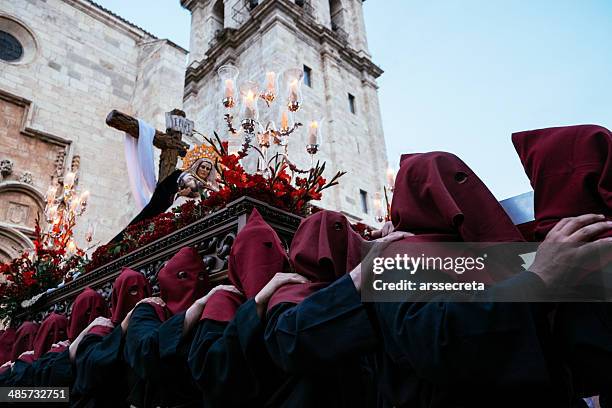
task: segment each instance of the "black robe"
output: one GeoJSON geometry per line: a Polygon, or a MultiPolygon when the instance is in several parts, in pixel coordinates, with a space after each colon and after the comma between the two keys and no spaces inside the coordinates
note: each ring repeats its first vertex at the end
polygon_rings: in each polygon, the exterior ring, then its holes
{"type": "Polygon", "coordinates": [[[506,297],[502,293],[521,293],[532,299],[537,293],[545,290],[543,282],[532,272],[523,272],[485,290],[469,303],[439,302],[433,297],[429,302],[374,303],[384,345],[377,359],[377,369],[379,386],[385,402],[382,406],[439,408],[446,407],[567,407],[571,405],[571,387],[551,336],[548,316],[551,306],[543,304],[491,302],[492,298],[506,297]]]}
{"type": "Polygon", "coordinates": [[[554,318],[555,338],[560,343],[570,371],[573,385],[576,394],[582,397],[604,394],[603,401],[607,400],[607,396],[612,394],[612,303],[567,303],[559,305],[554,318]]]}
{"type": "Polygon", "coordinates": [[[61,352],[48,352],[30,364],[21,360],[17,360],[14,365],[9,376],[5,379],[4,384],[7,386],[30,387],[40,387],[44,386],[61,387],[68,387],[72,386],[73,370],[69,355],[69,350],[67,349],[61,352]]]}
{"type": "Polygon", "coordinates": [[[255,301],[250,299],[238,308],[232,321],[228,323],[209,320],[199,321],[192,343],[189,356],[189,363],[193,377],[202,391],[205,407],[260,407],[267,406],[274,395],[286,380],[286,376],[272,361],[266,349],[264,338],[265,325],[258,315],[255,301]]]}
{"type": "Polygon", "coordinates": [[[121,232],[112,239],[109,243],[119,243],[124,237],[125,229],[131,225],[135,224],[143,220],[154,217],[166,211],[172,204],[178,189],[177,181],[182,172],[181,170],[175,170],[163,180],[158,183],[153,193],[151,198],[145,207],[130,222],[121,232]]]}
{"type": "Polygon", "coordinates": [[[6,382],[10,376],[12,372],[12,367],[6,367],[6,368],[1,371],[3,372],[0,372],[0,386],[5,386],[6,382]]]}
{"type": "Polygon", "coordinates": [[[9,374],[4,377],[3,385],[6,386],[12,386],[10,387],[21,386],[26,387],[33,386],[34,374],[33,363],[28,363],[22,360],[17,359],[11,369],[9,374]]]}
{"type": "Polygon", "coordinates": [[[96,334],[86,335],[81,341],[77,348],[75,360],[76,374],[73,387],[71,391],[72,406],[85,407],[128,407],[127,399],[129,391],[129,385],[127,377],[128,368],[123,359],[123,348],[124,338],[120,324],[113,331],[104,337],[96,334]]]}
{"type": "Polygon", "coordinates": [[[269,311],[265,335],[266,344],[268,351],[277,365],[290,376],[291,381],[279,395],[275,406],[292,407],[369,407],[374,405],[374,391],[368,357],[376,348],[378,340],[366,309],[349,275],[339,279],[329,286],[316,292],[297,305],[290,303],[283,303],[276,305],[269,311]]]}
{"type": "MultiPolygon", "coordinates": [[[[61,352],[48,352],[30,364],[20,360],[16,361],[10,375],[3,381],[0,379],[1,386],[16,387],[68,387],[69,391],[72,384],[73,374],[73,366],[70,360],[68,348],[61,352]]],[[[68,405],[63,402],[54,402],[50,403],[44,403],[45,407],[65,407],[68,405]]],[[[23,406],[24,404],[16,402],[15,406],[23,406]]],[[[70,403],[72,407],[72,396],[70,396],[70,403]]]]}
{"type": "Polygon", "coordinates": [[[125,341],[124,352],[124,358],[130,368],[128,373],[130,385],[130,394],[127,401],[138,407],[160,406],[165,407],[201,407],[201,393],[192,378],[187,362],[191,342],[193,335],[182,337],[185,312],[179,313],[162,323],[151,305],[144,303],[135,308],[130,319],[125,341]]]}

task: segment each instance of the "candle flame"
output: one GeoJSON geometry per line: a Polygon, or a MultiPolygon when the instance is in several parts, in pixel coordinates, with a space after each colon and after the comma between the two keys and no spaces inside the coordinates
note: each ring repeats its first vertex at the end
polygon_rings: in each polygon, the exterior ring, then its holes
{"type": "Polygon", "coordinates": [[[270,92],[274,93],[275,91],[275,85],[276,73],[271,71],[266,73],[267,90],[270,92]]]}
{"type": "Polygon", "coordinates": [[[376,218],[377,217],[383,217],[383,213],[382,196],[380,192],[375,192],[374,195],[373,201],[375,213],[376,218]]]}
{"type": "Polygon", "coordinates": [[[288,129],[288,116],[286,111],[283,111],[281,115],[281,129],[288,129]]]}
{"type": "Polygon", "coordinates": [[[226,79],[225,82],[225,96],[228,97],[233,97],[234,89],[233,79],[226,79]]]}
{"type": "Polygon", "coordinates": [[[75,173],[71,172],[68,172],[65,177],[64,180],[64,185],[68,187],[72,186],[74,182],[75,178],[75,173]]]}
{"type": "Polygon", "coordinates": [[[255,95],[253,91],[252,90],[248,90],[246,97],[247,105],[248,103],[250,107],[251,106],[255,98],[255,95]]]}
{"type": "Polygon", "coordinates": [[[387,182],[390,187],[393,187],[395,182],[395,172],[392,168],[388,168],[387,171],[387,182]]]}
{"type": "Polygon", "coordinates": [[[72,240],[70,240],[67,245],[67,246],[66,250],[67,254],[74,254],[76,251],[76,245],[74,241],[72,240]]]}

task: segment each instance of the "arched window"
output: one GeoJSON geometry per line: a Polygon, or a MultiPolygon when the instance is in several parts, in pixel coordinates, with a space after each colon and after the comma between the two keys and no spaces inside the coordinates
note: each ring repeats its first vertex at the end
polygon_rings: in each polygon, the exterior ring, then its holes
{"type": "Polygon", "coordinates": [[[219,31],[223,30],[224,26],[224,5],[223,0],[217,0],[214,4],[212,10],[212,15],[213,33],[217,33],[219,31]]]}
{"type": "Polygon", "coordinates": [[[331,23],[331,27],[333,31],[344,30],[344,20],[343,16],[344,12],[341,0],[329,0],[330,15],[331,23]]]}

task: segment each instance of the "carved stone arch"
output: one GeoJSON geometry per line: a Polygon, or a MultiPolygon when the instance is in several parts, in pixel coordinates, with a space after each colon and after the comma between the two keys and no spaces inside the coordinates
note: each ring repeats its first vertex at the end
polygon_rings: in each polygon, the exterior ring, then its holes
{"type": "Polygon", "coordinates": [[[32,185],[17,181],[7,181],[0,183],[0,223],[7,225],[27,235],[32,235],[34,231],[35,222],[38,217],[42,218],[45,200],[44,195],[32,185]]]}
{"type": "Polygon", "coordinates": [[[0,223],[0,262],[4,263],[19,256],[22,251],[26,249],[33,249],[34,245],[28,236],[16,229],[2,223],[0,223]]]}

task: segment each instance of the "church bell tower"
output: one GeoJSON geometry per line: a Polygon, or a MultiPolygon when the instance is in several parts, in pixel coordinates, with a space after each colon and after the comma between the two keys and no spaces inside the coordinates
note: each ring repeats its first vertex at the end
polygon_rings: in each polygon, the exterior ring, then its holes
{"type": "MultiPolygon", "coordinates": [[[[383,190],[387,165],[386,149],[381,120],[376,81],[383,71],[372,62],[368,48],[364,21],[362,0],[181,0],[181,5],[192,13],[189,62],[186,74],[184,100],[184,108],[188,116],[194,120],[196,129],[211,134],[216,130],[223,138],[228,138],[227,126],[223,119],[225,110],[221,102],[224,96],[217,70],[221,65],[234,64],[239,70],[238,84],[250,80],[263,83],[266,72],[271,69],[281,72],[290,68],[297,68],[303,71],[302,106],[295,116],[296,120],[306,125],[315,115],[321,118],[322,143],[314,160],[327,161],[325,176],[329,179],[337,171],[342,170],[348,173],[340,179],[340,184],[325,191],[322,200],[313,204],[342,212],[352,220],[375,225],[374,194],[383,190]]],[[[289,136],[289,157],[302,168],[309,168],[311,160],[306,150],[308,129],[304,126],[289,136]]]]}

